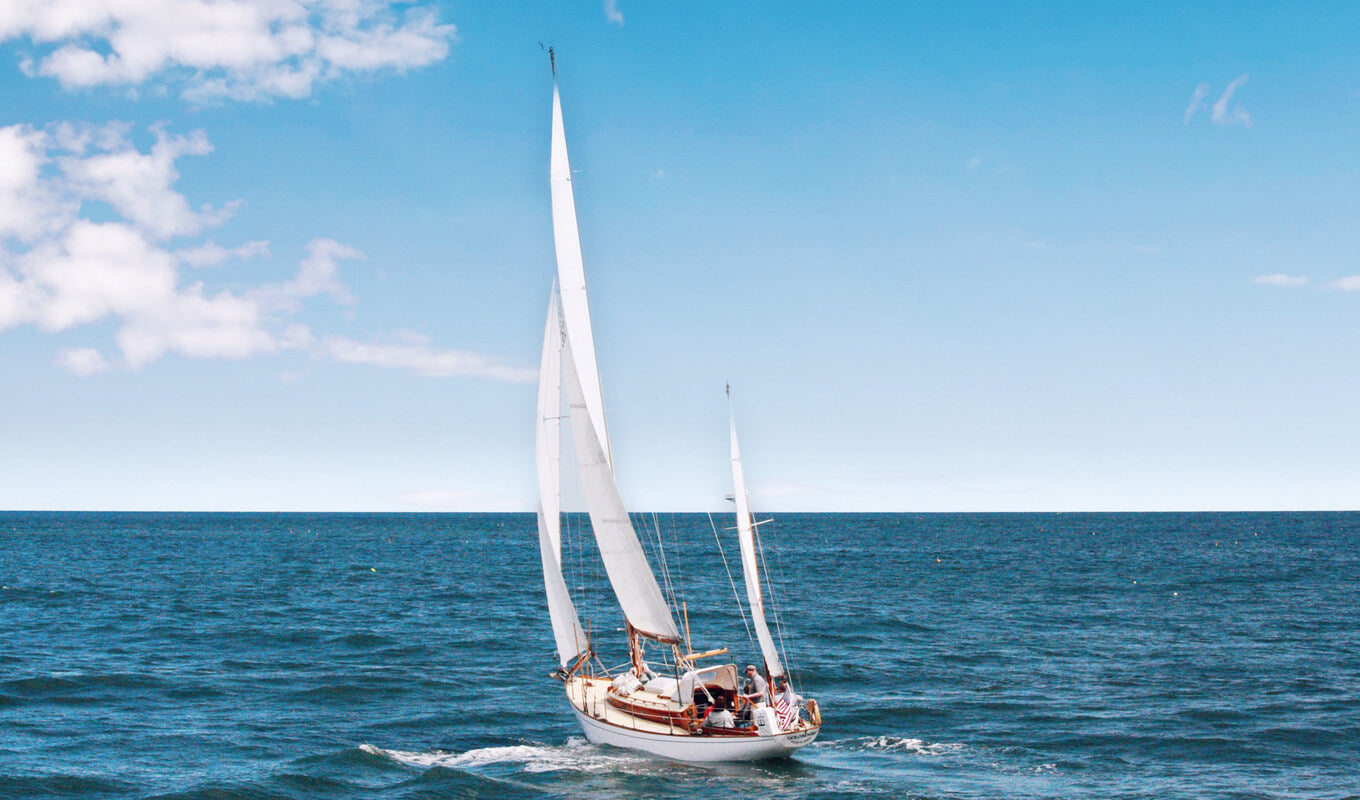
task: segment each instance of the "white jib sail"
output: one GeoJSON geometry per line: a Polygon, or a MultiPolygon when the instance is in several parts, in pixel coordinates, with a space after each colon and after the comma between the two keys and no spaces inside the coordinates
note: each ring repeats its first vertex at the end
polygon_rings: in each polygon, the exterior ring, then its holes
{"type": "Polygon", "coordinates": [[[554,285],[548,312],[540,368],[537,409],[539,422],[535,435],[539,492],[538,524],[540,549],[548,607],[558,658],[564,668],[587,648],[586,637],[571,599],[561,568],[560,436],[561,432],[561,371],[562,333],[559,312],[560,299],[554,285]]]}
{"type": "Polygon", "coordinates": [[[777,650],[766,622],[760,580],[753,525],[741,462],[734,415],[732,415],[730,428],[731,448],[731,461],[734,484],[734,496],[741,558],[751,615],[767,670],[771,677],[779,677],[784,674],[777,650]]]}
{"type": "Polygon", "coordinates": [[[595,428],[606,460],[612,470],[612,454],[605,417],[600,379],[595,354],[573,190],[558,89],[554,84],[550,177],[553,229],[563,316],[570,346],[580,380],[586,409],[595,428]]]}
{"type": "MultiPolygon", "coordinates": [[[[628,622],[640,632],[661,640],[678,642],[680,637],[676,625],[637,536],[617,488],[608,460],[589,415],[572,356],[574,349],[569,346],[563,351],[562,376],[567,392],[571,426],[581,482],[594,535],[612,588],[628,622]]],[[[565,336],[570,343],[571,333],[569,328],[565,336]]]]}

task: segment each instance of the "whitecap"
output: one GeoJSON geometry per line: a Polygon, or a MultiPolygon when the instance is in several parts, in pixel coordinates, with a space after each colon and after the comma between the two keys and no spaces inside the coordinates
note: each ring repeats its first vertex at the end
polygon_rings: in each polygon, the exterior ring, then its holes
{"type": "Polygon", "coordinates": [[[847,740],[846,744],[854,749],[858,749],[882,752],[901,752],[925,756],[941,756],[958,752],[964,749],[964,745],[960,743],[928,742],[917,738],[893,736],[878,736],[847,740]]]}

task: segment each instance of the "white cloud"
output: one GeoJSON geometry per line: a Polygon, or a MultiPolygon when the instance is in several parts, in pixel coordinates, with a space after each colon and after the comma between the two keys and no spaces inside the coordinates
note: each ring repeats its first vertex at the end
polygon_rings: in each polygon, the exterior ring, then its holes
{"type": "Polygon", "coordinates": [[[179,249],[173,253],[184,264],[198,268],[219,266],[231,260],[241,260],[270,255],[268,243],[264,241],[251,241],[230,249],[221,247],[211,240],[196,247],[179,249]]]}
{"type": "Polygon", "coordinates": [[[1201,107],[1211,88],[1208,83],[1201,82],[1195,89],[1192,95],[1191,99],[1184,112],[1183,123],[1187,125],[1195,112],[1201,107]]]}
{"type": "Polygon", "coordinates": [[[1307,283],[1307,278],[1304,276],[1297,276],[1280,273],[1271,274],[1258,276],[1252,279],[1253,283],[1276,286],[1287,287],[1294,287],[1301,286],[1307,283]]]}
{"type": "Polygon", "coordinates": [[[100,352],[91,348],[80,347],[76,348],[66,348],[58,352],[54,361],[55,365],[67,372],[79,376],[87,376],[107,371],[112,367],[100,352]]]}
{"type": "Polygon", "coordinates": [[[236,359],[297,349],[333,361],[402,367],[432,376],[469,375],[509,381],[532,381],[533,371],[501,366],[476,353],[436,348],[408,333],[401,343],[374,345],[332,336],[319,345],[310,327],[288,318],[304,309],[304,300],[325,296],[338,303],[351,304],[355,299],[340,278],[340,261],[364,258],[358,250],[328,238],[313,239],[293,278],[240,291],[210,290],[202,282],[182,283],[180,265],[204,266],[268,254],[268,242],[254,241],[227,250],[211,242],[173,250],[164,242],[225,222],[227,214],[208,208],[196,212],[173,186],[179,176],[174,163],[180,156],[206,154],[212,148],[201,131],[180,138],[155,127],[155,142],[145,154],[132,145],[128,126],[57,126],[42,131],[25,126],[0,127],[0,331],[27,324],[52,333],[106,320],[113,322],[117,358],[88,347],[67,348],[53,362],[71,374],[87,376],[119,367],[138,371],[170,353],[192,358],[236,359]],[[81,215],[82,203],[106,202],[117,218],[97,221],[81,215]]]}
{"type": "MultiPolygon", "coordinates": [[[[1250,115],[1238,105],[1233,105],[1233,97],[1237,90],[1248,82],[1249,75],[1245,73],[1232,80],[1223,93],[1211,106],[1211,119],[1213,123],[1222,126],[1239,125],[1249,127],[1253,124],[1250,115]]],[[[1183,115],[1183,123],[1188,124],[1193,115],[1202,107],[1211,90],[1210,84],[1201,82],[1195,89],[1183,115]]]]}
{"type": "Polygon", "coordinates": [[[1240,124],[1249,128],[1252,123],[1249,114],[1239,107],[1230,107],[1234,93],[1237,89],[1248,81],[1248,75],[1244,73],[1233,80],[1213,106],[1212,119],[1215,124],[1226,125],[1240,124]]]}
{"type": "Polygon", "coordinates": [[[134,86],[154,80],[181,87],[181,96],[194,101],[308,96],[316,82],[351,73],[388,69],[400,72],[433,63],[444,58],[457,33],[454,25],[440,24],[430,10],[416,8],[397,14],[398,3],[378,0],[61,0],[12,0],[0,15],[0,42],[25,37],[41,51],[20,63],[26,73],[56,78],[67,88],[115,85],[134,86]]]}
{"type": "Polygon", "coordinates": [[[353,297],[339,279],[338,260],[363,259],[363,254],[357,250],[330,239],[312,240],[307,247],[309,255],[302,261],[298,277],[283,286],[284,291],[297,297],[309,297],[328,293],[336,302],[343,304],[354,304],[353,297]]]}
{"type": "Polygon", "coordinates": [[[607,21],[620,27],[624,25],[624,19],[623,15],[619,9],[617,0],[603,0],[603,7],[605,16],[607,21]]]}
{"type": "Polygon", "coordinates": [[[1360,275],[1355,275],[1342,278],[1330,284],[1334,288],[1345,291],[1355,291],[1360,290],[1360,275]]]}
{"type": "Polygon", "coordinates": [[[980,156],[975,155],[966,162],[965,169],[969,172],[973,172],[980,168],[984,164],[984,159],[980,156]]]}
{"type": "Polygon", "coordinates": [[[360,342],[344,337],[328,337],[320,346],[318,355],[338,362],[409,369],[430,377],[473,376],[505,381],[531,383],[537,379],[537,370],[529,368],[515,368],[497,364],[483,355],[463,350],[434,348],[425,345],[404,343],[382,344],[360,342]]]}
{"type": "Polygon", "coordinates": [[[156,140],[149,153],[142,153],[126,140],[98,155],[74,155],[61,158],[57,162],[82,198],[107,202],[123,217],[159,239],[196,234],[206,228],[217,226],[229,219],[238,204],[230,204],[224,209],[214,209],[208,206],[197,212],[191,209],[185,197],[171,188],[180,176],[173,164],[183,155],[207,155],[212,149],[205,133],[199,129],[183,137],[169,136],[161,126],[152,129],[156,140]]]}

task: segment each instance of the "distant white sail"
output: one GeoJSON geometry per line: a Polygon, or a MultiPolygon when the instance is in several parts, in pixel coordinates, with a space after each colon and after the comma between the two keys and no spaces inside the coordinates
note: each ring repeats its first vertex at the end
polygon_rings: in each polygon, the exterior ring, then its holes
{"type": "Polygon", "coordinates": [[[734,414],[730,414],[730,444],[738,534],[741,558],[751,615],[768,672],[771,677],[779,677],[784,674],[777,650],[766,623],[754,535],[754,529],[740,456],[734,414]]]}
{"type": "Polygon", "coordinates": [[[563,352],[562,376],[566,390],[572,431],[581,482],[594,535],[611,585],[629,623],[640,632],[664,641],[679,642],[678,629],[646,557],[618,491],[608,460],[589,415],[587,404],[573,359],[575,348],[570,346],[571,334],[569,328],[566,335],[569,345],[563,352]]]}
{"type": "Polygon", "coordinates": [[[554,286],[550,304],[544,337],[539,379],[537,408],[539,421],[535,435],[540,502],[538,512],[539,541],[548,607],[559,661],[565,667],[587,648],[586,638],[563,577],[561,566],[560,441],[561,425],[561,369],[562,335],[559,311],[560,299],[554,286]]]}
{"type": "Polygon", "coordinates": [[[564,322],[582,388],[585,406],[602,448],[607,464],[613,469],[611,448],[604,411],[601,384],[596,359],[572,183],[558,90],[554,84],[550,177],[553,229],[564,322]]]}

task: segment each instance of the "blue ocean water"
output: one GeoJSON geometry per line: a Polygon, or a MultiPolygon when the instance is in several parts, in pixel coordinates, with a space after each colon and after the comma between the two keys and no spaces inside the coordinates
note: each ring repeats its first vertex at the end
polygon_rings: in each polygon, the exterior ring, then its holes
{"type": "MultiPolygon", "coordinates": [[[[685,766],[585,743],[551,678],[552,644],[544,613],[534,521],[530,515],[0,513],[0,798],[477,798],[481,797],[1360,798],[1360,513],[1215,514],[779,515],[763,535],[782,626],[800,691],[821,700],[824,734],[794,760],[751,765],[685,766]]],[[[666,543],[669,571],[689,609],[696,648],[732,644],[738,662],[753,656],[715,540],[731,522],[698,514],[644,517],[666,543]]],[[[608,604],[585,605],[602,649],[621,621],[608,604]]],[[[597,579],[578,547],[582,585],[597,579]]]]}

